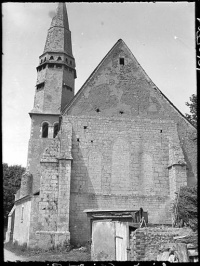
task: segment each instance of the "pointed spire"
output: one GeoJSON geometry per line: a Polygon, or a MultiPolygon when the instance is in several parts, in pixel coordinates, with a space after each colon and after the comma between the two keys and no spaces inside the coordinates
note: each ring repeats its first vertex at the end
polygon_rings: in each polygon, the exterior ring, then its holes
{"type": "Polygon", "coordinates": [[[66,5],[63,1],[62,3],[58,3],[57,10],[56,8],[56,13],[52,20],[50,28],[56,26],[63,27],[68,30],[69,30],[68,16],[67,13],[66,5]]]}
{"type": "Polygon", "coordinates": [[[48,31],[45,47],[43,53],[48,52],[58,52],[65,53],[72,57],[73,57],[72,50],[71,33],[69,29],[68,17],[67,12],[66,5],[63,1],[62,3],[58,3],[57,10],[56,8],[56,13],[52,20],[51,25],[48,31]]]}

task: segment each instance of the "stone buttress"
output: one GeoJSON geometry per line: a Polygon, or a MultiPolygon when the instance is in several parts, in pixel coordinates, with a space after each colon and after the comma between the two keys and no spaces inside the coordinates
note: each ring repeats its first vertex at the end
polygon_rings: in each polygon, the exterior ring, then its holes
{"type": "Polygon", "coordinates": [[[66,124],[63,124],[58,136],[50,146],[46,149],[40,162],[41,166],[40,193],[39,200],[38,221],[36,235],[37,240],[35,244],[41,248],[48,248],[66,244],[68,244],[70,240],[69,223],[69,213],[70,193],[71,171],[71,160],[72,162],[71,149],[72,127],[70,123],[66,124]]]}

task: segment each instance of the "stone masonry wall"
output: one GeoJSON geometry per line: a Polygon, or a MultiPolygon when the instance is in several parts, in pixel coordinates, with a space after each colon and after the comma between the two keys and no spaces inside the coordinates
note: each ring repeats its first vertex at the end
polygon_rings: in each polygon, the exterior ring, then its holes
{"type": "Polygon", "coordinates": [[[138,210],[141,207],[148,212],[149,223],[171,223],[171,217],[169,211],[170,205],[169,176],[168,168],[169,162],[169,136],[177,135],[177,129],[173,121],[168,120],[136,119],[109,118],[77,117],[69,116],[63,118],[63,124],[72,123],[72,158],[70,208],[70,225],[71,241],[75,243],[83,243],[89,241],[89,226],[86,215],[82,210],[89,209],[125,209],[129,208],[138,210]]]}
{"type": "Polygon", "coordinates": [[[56,139],[53,139],[53,132],[51,138],[42,138],[42,123],[44,122],[48,122],[49,124],[49,136],[51,130],[52,132],[54,123],[58,122],[58,116],[54,116],[42,115],[43,116],[32,115],[31,133],[29,143],[28,154],[27,165],[27,169],[33,176],[33,186],[32,184],[33,193],[39,191],[40,187],[40,178],[41,174],[40,165],[40,160],[45,149],[47,147],[56,139]]]}
{"type": "Polygon", "coordinates": [[[83,87],[78,93],[73,103],[67,110],[67,114],[77,116],[89,116],[102,117],[135,118],[139,117],[153,119],[168,119],[172,120],[177,124],[180,143],[183,150],[188,170],[187,181],[189,185],[194,184],[197,180],[197,143],[193,140],[196,130],[164,96],[146,74],[133,55],[123,41],[119,40],[114,46],[98,67],[96,71],[92,74],[83,87]],[[120,64],[120,58],[124,60],[124,65],[120,64]]]}
{"type": "Polygon", "coordinates": [[[67,126],[63,125],[58,135],[45,150],[40,161],[41,167],[40,192],[38,203],[38,209],[36,205],[34,205],[35,211],[38,211],[38,218],[34,219],[36,224],[32,223],[32,227],[36,227],[34,231],[32,228],[32,233],[33,239],[31,245],[46,249],[60,245],[69,242],[70,237],[69,228],[69,203],[70,189],[71,167],[71,137],[72,129],[69,123],[67,126]]]}
{"type": "Polygon", "coordinates": [[[135,231],[131,233],[130,242],[130,260],[143,261],[157,261],[157,255],[168,245],[175,243],[174,237],[177,236],[182,235],[184,230],[186,234],[186,230],[182,228],[160,227],[148,227],[146,228],[140,228],[135,231]]]}

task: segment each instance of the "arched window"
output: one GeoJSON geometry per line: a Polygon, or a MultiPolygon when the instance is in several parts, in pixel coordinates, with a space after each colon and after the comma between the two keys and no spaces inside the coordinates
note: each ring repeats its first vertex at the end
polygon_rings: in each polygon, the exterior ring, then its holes
{"type": "Polygon", "coordinates": [[[50,60],[54,60],[54,57],[52,56],[48,59],[50,60]]]}
{"type": "Polygon", "coordinates": [[[57,123],[55,123],[54,126],[53,138],[55,138],[57,136],[59,129],[59,124],[57,123]]]}
{"type": "Polygon", "coordinates": [[[58,61],[62,60],[60,56],[57,58],[57,62],[58,61]]]}
{"type": "Polygon", "coordinates": [[[49,126],[47,122],[45,122],[44,124],[43,122],[42,129],[42,138],[48,138],[48,128],[49,126]]]}

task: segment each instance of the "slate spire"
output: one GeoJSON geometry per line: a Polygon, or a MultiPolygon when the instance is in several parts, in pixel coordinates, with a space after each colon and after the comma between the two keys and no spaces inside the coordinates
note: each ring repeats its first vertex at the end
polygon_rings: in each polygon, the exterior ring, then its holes
{"type": "Polygon", "coordinates": [[[65,53],[72,57],[73,57],[72,51],[71,32],[69,29],[68,16],[66,6],[66,4],[62,2],[58,4],[55,15],[53,18],[50,27],[48,31],[45,47],[43,53],[50,52],[58,52],[65,53]]]}

